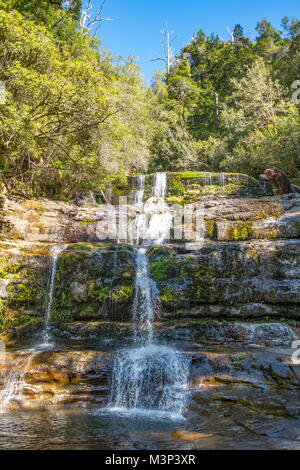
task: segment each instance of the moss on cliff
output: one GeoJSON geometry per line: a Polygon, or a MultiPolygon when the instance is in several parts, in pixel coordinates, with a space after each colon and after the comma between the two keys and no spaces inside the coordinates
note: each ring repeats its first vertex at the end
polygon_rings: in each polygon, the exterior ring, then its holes
{"type": "Polygon", "coordinates": [[[121,245],[100,243],[98,244],[78,244],[67,249],[58,260],[55,298],[53,308],[53,322],[59,322],[65,318],[82,319],[104,319],[109,317],[112,313],[120,319],[129,317],[133,293],[135,274],[133,253],[131,248],[121,245]],[[81,291],[76,293],[77,288],[81,291]]]}

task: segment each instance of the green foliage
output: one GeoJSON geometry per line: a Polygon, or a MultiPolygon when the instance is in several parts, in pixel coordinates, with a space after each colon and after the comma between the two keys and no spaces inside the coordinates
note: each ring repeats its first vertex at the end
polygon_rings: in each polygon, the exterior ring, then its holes
{"type": "Polygon", "coordinates": [[[42,2],[41,8],[48,15],[46,5],[57,14],[64,15],[64,34],[44,21],[37,21],[33,1],[23,9],[19,1],[20,8],[14,10],[7,5],[0,10],[0,79],[6,82],[6,105],[0,105],[0,174],[7,191],[26,196],[49,196],[55,198],[70,198],[77,191],[98,190],[130,168],[144,169],[149,157],[148,142],[149,106],[147,102],[147,91],[142,82],[137,68],[131,58],[125,63],[121,61],[115,65],[112,58],[106,54],[100,55],[95,40],[85,33],[79,32],[73,17],[60,8],[58,12],[47,2],[42,2]]]}
{"type": "Polygon", "coordinates": [[[183,48],[170,72],[167,76],[157,78],[153,89],[162,110],[161,116],[168,116],[168,120],[164,121],[164,134],[158,130],[153,151],[154,164],[158,167],[178,170],[190,167],[220,171],[242,171],[257,177],[267,166],[276,166],[284,169],[290,176],[298,177],[300,173],[299,149],[300,145],[300,126],[299,107],[291,102],[291,83],[299,78],[300,20],[284,18],[282,21],[283,31],[278,31],[265,19],[258,23],[257,28],[258,35],[255,42],[245,37],[241,25],[236,25],[233,34],[234,40],[224,41],[214,35],[206,36],[201,29],[190,43],[183,48]]]}
{"type": "Polygon", "coordinates": [[[19,277],[19,273],[22,265],[22,259],[17,263],[13,263],[6,257],[1,256],[0,259],[0,278],[4,279],[6,278],[10,278],[10,279],[19,277]]]}
{"type": "Polygon", "coordinates": [[[30,316],[25,314],[9,312],[7,309],[8,308],[7,301],[0,299],[0,331],[8,328],[15,327],[21,325],[27,325],[31,324],[33,325],[39,323],[41,320],[35,317],[30,316]]]}
{"type": "MultiPolygon", "coordinates": [[[[146,87],[132,56],[126,61],[114,59],[108,51],[99,51],[99,40],[80,27],[79,20],[82,0],[0,0],[0,80],[6,82],[6,104],[0,106],[0,179],[5,191],[14,195],[69,200],[78,192],[100,191],[110,187],[117,193],[119,185],[126,186],[126,175],[161,170],[233,171],[244,172],[256,177],[268,166],[282,167],[290,177],[299,178],[300,172],[299,150],[300,146],[300,107],[291,102],[291,85],[299,76],[300,21],[295,19],[282,18],[282,30],[276,30],[266,18],[258,23],[256,41],[246,38],[240,23],[234,27],[232,40],[225,41],[213,34],[207,37],[201,29],[181,51],[168,74],[156,73],[151,89],[146,87]]],[[[175,180],[176,194],[171,195],[174,203],[183,189],[175,180]]],[[[235,188],[227,186],[226,194],[233,194],[235,188]]]]}

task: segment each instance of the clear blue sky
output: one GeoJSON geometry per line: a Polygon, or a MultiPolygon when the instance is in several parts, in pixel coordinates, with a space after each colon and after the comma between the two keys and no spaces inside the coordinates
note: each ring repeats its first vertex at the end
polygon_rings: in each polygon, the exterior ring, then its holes
{"type": "MultiPolygon", "coordinates": [[[[257,22],[264,17],[270,20],[275,27],[280,27],[280,21],[283,16],[296,17],[300,16],[299,0],[244,0],[145,0],[106,0],[103,16],[115,18],[115,22],[104,22],[99,31],[98,35],[102,41],[102,46],[108,46],[114,55],[121,55],[126,58],[130,55],[137,56],[137,63],[140,67],[146,79],[150,82],[155,69],[164,67],[161,62],[150,62],[148,58],[157,56],[161,54],[161,40],[160,31],[167,20],[170,29],[175,31],[177,37],[175,45],[177,51],[185,44],[189,42],[193,34],[202,28],[206,34],[217,33],[222,39],[228,39],[227,26],[233,28],[235,24],[240,23],[244,28],[244,33],[255,38],[256,34],[255,27],[257,22]]],[[[100,4],[100,0],[94,0],[94,5],[100,4]]]]}

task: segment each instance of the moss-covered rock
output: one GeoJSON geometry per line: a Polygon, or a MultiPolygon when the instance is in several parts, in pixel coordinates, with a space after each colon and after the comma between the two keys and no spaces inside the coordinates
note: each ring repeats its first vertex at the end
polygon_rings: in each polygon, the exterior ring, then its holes
{"type": "Polygon", "coordinates": [[[0,248],[0,329],[7,328],[16,325],[30,323],[36,318],[44,316],[47,300],[47,282],[50,263],[50,257],[27,252],[25,256],[17,250],[8,250],[11,246],[3,244],[0,248]]]}
{"type": "Polygon", "coordinates": [[[298,239],[288,241],[258,241],[216,244],[208,244],[196,252],[189,254],[176,254],[173,249],[157,248],[150,252],[150,268],[159,290],[165,315],[184,315],[216,317],[276,317],[299,318],[300,311],[297,306],[300,300],[300,271],[296,266],[300,265],[300,243],[298,239]]]}
{"type": "Polygon", "coordinates": [[[180,172],[176,173],[167,173],[168,187],[167,200],[169,204],[187,204],[207,195],[220,196],[259,197],[266,195],[259,182],[253,178],[246,175],[230,173],[215,173],[193,172],[180,172]]]}
{"type": "Polygon", "coordinates": [[[57,268],[55,296],[53,307],[52,318],[55,323],[65,322],[71,319],[97,319],[129,319],[133,295],[133,287],[135,276],[133,249],[129,247],[115,244],[77,244],[69,247],[58,260],[57,268]]]}

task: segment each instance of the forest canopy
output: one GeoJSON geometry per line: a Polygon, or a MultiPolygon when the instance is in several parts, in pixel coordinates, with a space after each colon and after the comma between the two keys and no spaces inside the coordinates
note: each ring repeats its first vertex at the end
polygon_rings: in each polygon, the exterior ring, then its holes
{"type": "Polygon", "coordinates": [[[256,25],[257,35],[255,42],[245,37],[241,25],[236,25],[230,39],[225,41],[214,35],[206,36],[202,29],[175,58],[169,72],[155,74],[151,87],[146,86],[133,58],[116,60],[108,51],[99,48],[100,41],[89,31],[80,24],[81,1],[43,0],[0,0],[0,80],[6,84],[6,103],[0,105],[0,164],[1,182],[6,193],[24,196],[44,196],[68,200],[78,191],[99,191],[112,182],[121,181],[128,174],[164,169],[169,170],[192,169],[206,171],[237,171],[249,173],[257,177],[266,166],[277,166],[285,170],[290,177],[300,177],[300,127],[299,104],[292,103],[293,83],[300,78],[300,20],[283,18],[281,31],[276,30],[265,18],[256,25]]]}

